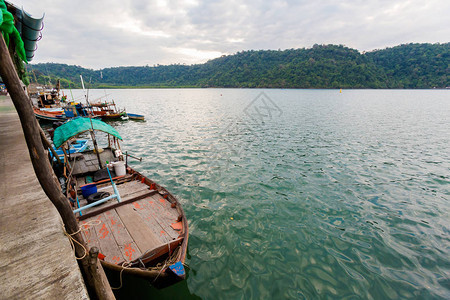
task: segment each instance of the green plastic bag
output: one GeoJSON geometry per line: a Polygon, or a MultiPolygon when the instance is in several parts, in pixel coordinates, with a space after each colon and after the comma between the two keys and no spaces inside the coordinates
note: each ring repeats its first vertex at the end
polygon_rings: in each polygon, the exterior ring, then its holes
{"type": "Polygon", "coordinates": [[[26,58],[23,40],[22,40],[18,31],[14,25],[14,18],[12,14],[8,11],[4,0],[0,0],[0,7],[1,11],[0,18],[0,30],[2,33],[4,38],[7,45],[9,45],[10,39],[13,38],[16,48],[16,52],[20,59],[26,63],[28,63],[26,58]]]}

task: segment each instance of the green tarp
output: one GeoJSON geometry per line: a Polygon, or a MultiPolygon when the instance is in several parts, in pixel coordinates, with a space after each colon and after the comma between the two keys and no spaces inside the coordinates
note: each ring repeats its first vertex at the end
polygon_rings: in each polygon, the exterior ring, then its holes
{"type": "MultiPolygon", "coordinates": [[[[56,148],[58,148],[71,138],[83,132],[91,130],[91,122],[89,118],[84,118],[80,117],[71,120],[66,123],[55,129],[53,141],[56,148]]],[[[96,119],[92,119],[92,124],[94,130],[102,131],[114,136],[122,140],[122,138],[116,129],[105,123],[96,119]]]]}

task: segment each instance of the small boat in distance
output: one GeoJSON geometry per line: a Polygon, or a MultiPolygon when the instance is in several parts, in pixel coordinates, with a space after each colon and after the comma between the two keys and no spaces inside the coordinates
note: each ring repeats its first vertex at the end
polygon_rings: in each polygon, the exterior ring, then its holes
{"type": "Polygon", "coordinates": [[[90,131],[93,138],[94,149],[64,156],[64,174],[70,174],[66,182],[67,197],[78,220],[83,235],[89,249],[95,246],[100,250],[99,258],[104,267],[116,272],[120,277],[122,273],[135,275],[149,280],[151,284],[157,287],[164,287],[185,279],[184,263],[187,251],[189,233],[187,219],[179,201],[169,191],[127,165],[120,147],[121,136],[113,127],[101,121],[87,118],[75,118],[55,129],[53,140],[55,147],[59,148],[82,132],[90,131]],[[102,149],[97,146],[95,135],[99,132],[107,133],[108,145],[102,149]]]}
{"type": "Polygon", "coordinates": [[[144,121],[145,119],[144,115],[135,114],[127,113],[127,115],[129,118],[129,119],[133,120],[137,120],[144,121]]]}
{"type": "Polygon", "coordinates": [[[114,120],[127,119],[127,114],[125,110],[117,108],[116,103],[115,105],[114,101],[109,102],[107,101],[103,101],[105,102],[100,102],[90,103],[89,107],[91,110],[93,115],[96,116],[101,117],[102,120],[114,120]]]}

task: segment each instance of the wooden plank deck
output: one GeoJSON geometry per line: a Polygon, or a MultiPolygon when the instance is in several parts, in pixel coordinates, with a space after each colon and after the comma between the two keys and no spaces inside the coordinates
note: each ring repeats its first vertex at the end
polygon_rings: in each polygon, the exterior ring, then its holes
{"type": "MultiPolygon", "coordinates": [[[[98,159],[96,153],[92,153],[88,154],[81,155],[73,154],[70,164],[73,169],[73,175],[81,174],[95,171],[99,169],[98,159]]],[[[106,161],[111,162],[117,160],[110,151],[105,151],[100,153],[100,159],[102,163],[102,167],[106,161]]]]}
{"type": "MultiPolygon", "coordinates": [[[[117,189],[121,198],[122,202],[129,200],[136,197],[151,193],[149,186],[135,180],[131,181],[123,182],[116,184],[117,189]]],[[[94,212],[100,210],[113,204],[118,202],[115,198],[97,206],[82,211],[82,214],[86,214],[94,212]]],[[[114,192],[111,183],[108,181],[97,185],[97,192],[108,192],[111,196],[114,192]]],[[[84,206],[88,204],[80,192],[78,195],[79,201],[81,206],[84,206]]]]}
{"type": "MultiPolygon", "coordinates": [[[[115,263],[131,261],[139,257],[144,253],[161,245],[177,239],[179,235],[179,231],[172,228],[171,224],[176,223],[178,216],[176,208],[172,208],[169,202],[158,194],[155,194],[109,210],[83,220],[83,223],[88,223],[92,226],[83,231],[83,233],[90,246],[97,246],[102,254],[105,255],[105,261],[115,263]]],[[[133,188],[139,191],[144,184],[138,182],[134,182],[128,187],[124,187],[123,191],[127,190],[130,192],[133,188]]]]}
{"type": "Polygon", "coordinates": [[[89,299],[80,271],[69,242],[62,229],[62,222],[56,210],[41,188],[33,170],[19,119],[9,98],[0,95],[0,228],[0,299],[89,299]]]}

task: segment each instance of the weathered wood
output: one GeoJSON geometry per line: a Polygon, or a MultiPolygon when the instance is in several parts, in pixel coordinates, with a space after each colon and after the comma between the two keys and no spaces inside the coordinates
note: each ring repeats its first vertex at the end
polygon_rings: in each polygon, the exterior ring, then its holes
{"type": "Polygon", "coordinates": [[[122,221],[135,242],[142,253],[146,252],[148,249],[152,249],[163,242],[155,235],[144,226],[143,225],[143,221],[139,214],[135,211],[131,205],[127,205],[115,208],[122,221]]]}
{"type": "Polygon", "coordinates": [[[99,208],[93,211],[91,211],[87,213],[83,213],[83,215],[77,218],[80,220],[84,220],[87,219],[104,212],[118,207],[121,206],[126,205],[135,201],[146,198],[153,195],[157,191],[149,191],[148,193],[141,195],[135,197],[121,202],[117,202],[113,203],[111,202],[107,202],[109,205],[103,207],[99,207],[99,208]]]}
{"type": "Polygon", "coordinates": [[[164,244],[159,245],[155,247],[146,253],[146,254],[142,259],[143,263],[148,263],[153,261],[157,261],[159,258],[167,253],[171,254],[173,250],[175,250],[178,245],[182,243],[183,239],[184,238],[180,238],[175,240],[174,240],[164,244]]]}
{"type": "Polygon", "coordinates": [[[163,243],[168,242],[173,239],[169,236],[169,235],[164,228],[162,224],[160,224],[155,216],[155,211],[152,210],[148,203],[148,199],[144,199],[144,200],[139,202],[139,207],[142,208],[137,210],[137,211],[141,216],[146,226],[151,230],[152,230],[155,235],[158,236],[163,243]]]}
{"type": "MultiPolygon", "coordinates": [[[[0,73],[7,87],[19,116],[25,136],[33,166],[38,179],[44,191],[55,206],[59,212],[69,233],[75,233],[78,229],[78,225],[76,220],[66,199],[54,182],[51,175],[53,171],[46,157],[40,136],[39,130],[39,126],[33,112],[30,101],[21,87],[20,81],[12,62],[2,36],[0,39],[0,73]]],[[[74,235],[76,239],[82,241],[79,235],[74,235]]],[[[83,250],[77,247],[78,251],[81,255],[83,250]]]]}
{"type": "Polygon", "coordinates": [[[115,239],[112,231],[108,223],[104,214],[100,214],[102,215],[97,216],[96,220],[100,220],[101,222],[100,226],[95,226],[95,229],[99,243],[100,252],[105,256],[105,260],[109,262],[116,263],[116,264],[124,260],[124,256],[123,256],[115,239]]]}
{"type": "Polygon", "coordinates": [[[59,299],[63,294],[65,299],[89,299],[83,278],[67,237],[63,233],[61,220],[58,213],[43,191],[34,173],[18,116],[9,97],[0,95],[0,235],[0,299],[59,299]]]}
{"type": "Polygon", "coordinates": [[[96,225],[87,225],[87,221],[80,221],[82,225],[86,225],[84,226],[82,226],[82,233],[86,242],[89,247],[95,247],[99,248],[100,247],[98,239],[95,228],[93,227],[96,225]]]}
{"type": "MultiPolygon", "coordinates": [[[[146,221],[150,224],[157,224],[157,228],[154,228],[158,230],[158,235],[162,240],[167,242],[174,239],[178,237],[179,233],[173,230],[170,226],[171,222],[166,220],[160,216],[161,212],[160,207],[156,203],[152,196],[150,199],[146,199],[139,204],[146,210],[140,210],[139,212],[145,221],[146,221]]],[[[175,219],[171,221],[175,223],[175,219]]]]}
{"type": "Polygon", "coordinates": [[[159,195],[155,194],[152,198],[158,206],[161,211],[166,219],[172,221],[172,220],[176,220],[179,214],[179,213],[176,208],[177,207],[172,207],[170,202],[159,195]]]}
{"type": "Polygon", "coordinates": [[[90,266],[90,267],[95,266],[98,258],[99,251],[97,247],[91,247],[89,253],[88,261],[90,266]]]}
{"type": "Polygon", "coordinates": [[[168,244],[179,237],[180,233],[172,228],[170,222],[176,222],[176,218],[172,217],[169,221],[159,216],[162,209],[174,209],[169,206],[162,207],[155,203],[149,204],[149,198],[127,203],[128,207],[118,213],[109,207],[108,210],[96,216],[84,220],[83,223],[100,221],[102,223],[96,226],[95,232],[92,232],[92,228],[83,231],[84,235],[88,241],[89,246],[98,246],[102,254],[106,256],[105,261],[117,264],[122,257],[124,261],[131,261],[140,256],[144,252],[163,244],[168,244]],[[153,239],[143,247],[143,232],[147,232],[144,239],[153,239]]]}
{"type": "Polygon", "coordinates": [[[41,137],[42,141],[45,145],[52,153],[54,157],[55,157],[58,164],[60,164],[62,163],[58,155],[55,150],[52,146],[50,142],[47,139],[44,132],[40,126],[39,125],[39,130],[41,137]]]}
{"type": "Polygon", "coordinates": [[[176,214],[172,215],[168,210],[176,210],[175,208],[171,208],[170,205],[166,208],[167,207],[162,206],[160,202],[168,202],[164,199],[162,199],[160,195],[156,194],[157,195],[152,196],[148,203],[152,206],[152,210],[154,211],[153,215],[154,217],[172,239],[179,237],[179,232],[174,230],[170,225],[177,222],[177,218],[176,214]]]}
{"type": "MultiPolygon", "coordinates": [[[[126,182],[130,180],[132,176],[133,175],[126,175],[114,177],[112,178],[114,182],[118,185],[124,182],[126,182]]],[[[100,188],[109,185],[111,181],[109,178],[98,181],[89,183],[88,184],[95,184],[100,188]]],[[[84,185],[88,185],[86,184],[84,184],[80,186],[80,187],[84,185]]]]}
{"type": "Polygon", "coordinates": [[[96,294],[104,295],[108,295],[111,299],[115,299],[114,294],[112,294],[111,288],[107,279],[106,276],[92,276],[92,274],[96,274],[103,271],[101,263],[98,259],[99,250],[95,247],[90,249],[87,259],[84,261],[87,261],[87,267],[90,272],[88,272],[90,279],[94,281],[94,285],[100,289],[96,294]]]}
{"type": "MultiPolygon", "coordinates": [[[[69,204],[65,196],[64,196],[51,175],[53,171],[45,153],[38,127],[39,126],[35,117],[30,101],[22,87],[4,40],[2,35],[0,38],[0,75],[4,81],[19,116],[34,170],[39,181],[44,191],[58,211],[62,218],[67,232],[73,234],[73,237],[82,244],[84,243],[81,233],[76,233],[78,230],[78,224],[69,204]]],[[[97,281],[93,283],[97,294],[100,299],[114,299],[114,296],[109,286],[106,287],[94,285],[97,281]]],[[[75,246],[78,257],[84,255],[84,251],[83,247],[75,246]]],[[[100,272],[92,273],[93,277],[103,276],[100,272]]]]}
{"type": "Polygon", "coordinates": [[[117,244],[123,256],[127,261],[131,261],[141,256],[141,252],[137,246],[115,210],[111,210],[104,213],[111,231],[113,234],[117,244]]]}

